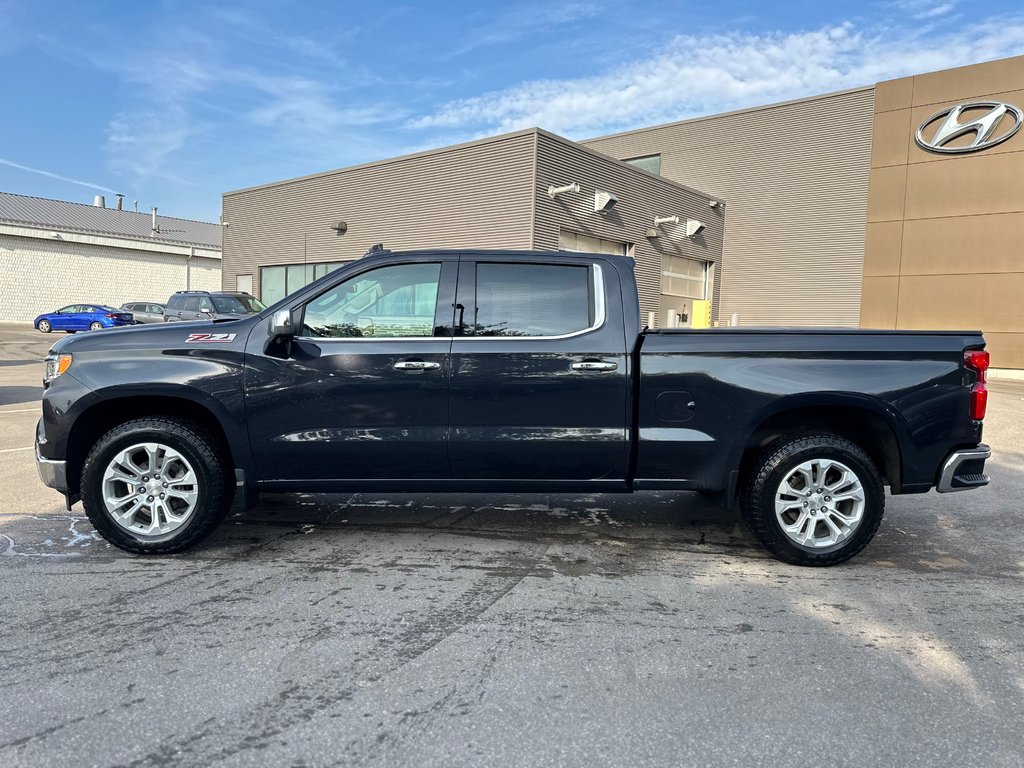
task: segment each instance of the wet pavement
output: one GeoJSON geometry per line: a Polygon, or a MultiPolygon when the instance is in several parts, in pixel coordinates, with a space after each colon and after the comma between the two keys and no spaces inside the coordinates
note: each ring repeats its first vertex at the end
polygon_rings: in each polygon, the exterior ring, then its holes
{"type": "Polygon", "coordinates": [[[991,488],[971,493],[891,498],[877,540],[851,564],[826,570],[795,568],[769,558],[731,515],[690,494],[647,493],[631,496],[333,495],[274,496],[228,522],[194,553],[160,558],[130,556],[99,541],[77,505],[70,513],[36,478],[30,447],[38,404],[17,394],[38,385],[40,357],[53,337],[0,331],[0,766],[160,765],[406,766],[951,765],[1024,765],[1024,533],[1024,386],[995,384],[986,436],[996,451],[991,488]]]}

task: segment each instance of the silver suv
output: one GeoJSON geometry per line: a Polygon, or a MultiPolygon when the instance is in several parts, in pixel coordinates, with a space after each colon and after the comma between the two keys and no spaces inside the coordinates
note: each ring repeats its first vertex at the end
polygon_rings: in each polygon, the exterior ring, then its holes
{"type": "Polygon", "coordinates": [[[179,291],[172,295],[167,302],[163,318],[165,322],[226,319],[237,319],[263,311],[266,307],[259,300],[247,293],[212,292],[206,291],[179,291]]]}

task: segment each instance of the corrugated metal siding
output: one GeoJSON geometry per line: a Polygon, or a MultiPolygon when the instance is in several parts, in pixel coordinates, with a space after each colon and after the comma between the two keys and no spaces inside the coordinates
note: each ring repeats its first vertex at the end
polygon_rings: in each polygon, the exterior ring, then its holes
{"type": "Polygon", "coordinates": [[[662,176],[724,196],[729,222],[724,244],[725,268],[719,277],[721,301],[716,303],[719,321],[727,321],[732,313],[738,313],[741,325],[821,325],[858,326],[859,319],[872,128],[874,88],[860,90],[662,126],[583,142],[588,146],[622,159],[660,153],[662,176]]]}
{"type": "MultiPolygon", "coordinates": [[[[541,130],[537,135],[537,171],[535,184],[536,204],[534,248],[557,250],[560,227],[611,240],[633,243],[643,323],[647,322],[647,313],[659,309],[661,258],[663,253],[701,259],[715,264],[716,275],[721,273],[724,215],[708,206],[708,196],[610,159],[606,156],[541,130]],[[707,226],[698,238],[690,239],[681,234],[681,227],[665,226],[657,240],[647,240],[644,232],[653,225],[653,217],[670,215],[700,220],[707,226]],[[612,210],[604,214],[593,212],[594,192],[599,189],[615,193],[619,201],[612,210]],[[582,186],[581,193],[561,195],[553,200],[547,193],[548,186],[560,186],[575,181],[582,186]]],[[[716,280],[713,289],[713,306],[717,305],[720,280],[716,280]]]]}
{"type": "Polygon", "coordinates": [[[259,266],[304,262],[311,262],[360,258],[373,243],[382,242],[390,249],[479,247],[484,248],[530,248],[533,204],[531,191],[534,171],[534,133],[527,131],[440,150],[225,194],[223,202],[225,220],[223,285],[234,286],[236,274],[254,274],[254,290],[259,291],[259,266]],[[339,236],[330,226],[342,220],[348,223],[347,233],[339,236]]]}
{"type": "Polygon", "coordinates": [[[221,226],[217,223],[190,220],[158,215],[157,222],[161,232],[153,234],[151,213],[145,213],[0,192],[0,221],[95,234],[104,234],[150,241],[200,246],[217,249],[221,248],[221,226]]]}

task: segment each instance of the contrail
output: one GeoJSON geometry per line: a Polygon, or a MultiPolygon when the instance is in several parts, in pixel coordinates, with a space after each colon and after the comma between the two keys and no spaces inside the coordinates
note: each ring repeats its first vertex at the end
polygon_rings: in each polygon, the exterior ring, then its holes
{"type": "Polygon", "coordinates": [[[115,194],[117,194],[115,190],[98,184],[74,179],[44,170],[34,168],[23,165],[6,159],[0,158],[0,164],[9,166],[18,169],[45,176],[62,181],[115,194]]]}

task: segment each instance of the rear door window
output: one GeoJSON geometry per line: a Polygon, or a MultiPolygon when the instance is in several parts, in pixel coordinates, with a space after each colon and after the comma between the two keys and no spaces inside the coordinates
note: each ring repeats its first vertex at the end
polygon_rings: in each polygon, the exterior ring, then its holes
{"type": "Polygon", "coordinates": [[[590,268],[582,265],[478,263],[476,274],[476,320],[470,331],[476,336],[518,337],[547,337],[562,336],[586,330],[594,324],[595,311],[590,268]]]}
{"type": "Polygon", "coordinates": [[[199,297],[195,296],[191,296],[186,298],[185,303],[183,308],[185,311],[196,312],[199,310],[200,301],[199,297]]]}

